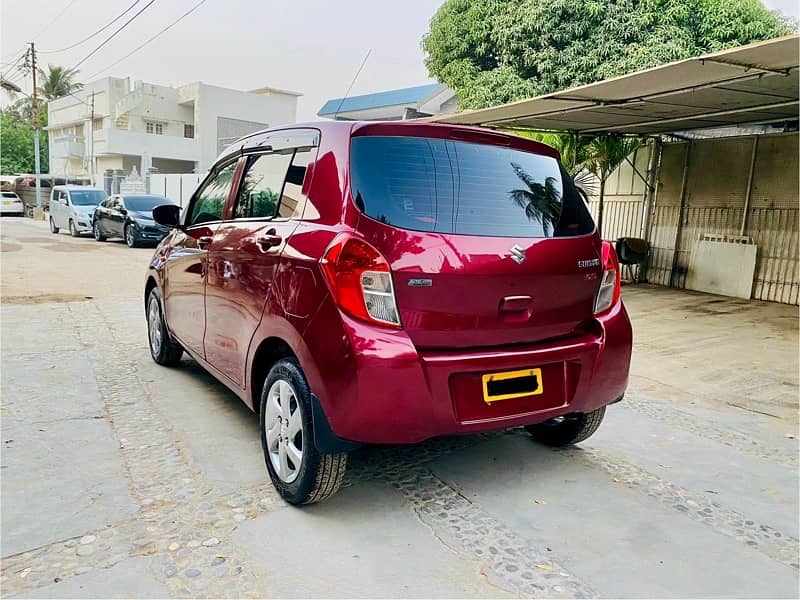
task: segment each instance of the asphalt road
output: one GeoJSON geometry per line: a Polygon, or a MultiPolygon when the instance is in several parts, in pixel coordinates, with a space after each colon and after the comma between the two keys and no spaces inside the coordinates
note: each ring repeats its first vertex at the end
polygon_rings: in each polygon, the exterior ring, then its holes
{"type": "Polygon", "coordinates": [[[344,489],[326,503],[301,509],[286,506],[267,483],[255,417],[228,391],[187,358],[178,369],[155,366],[148,356],[141,287],[151,250],[49,234],[45,224],[19,219],[0,220],[2,383],[0,472],[2,512],[2,595],[9,597],[386,597],[589,597],[798,597],[798,309],[645,286],[623,288],[623,297],[633,317],[636,341],[630,392],[623,402],[610,408],[598,433],[578,447],[558,452],[537,445],[520,430],[439,440],[412,447],[367,448],[354,453],[344,489]]]}

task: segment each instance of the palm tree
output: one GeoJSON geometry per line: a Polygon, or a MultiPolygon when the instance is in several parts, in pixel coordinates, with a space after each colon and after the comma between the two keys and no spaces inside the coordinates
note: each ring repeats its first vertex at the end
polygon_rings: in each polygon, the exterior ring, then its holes
{"type": "Polygon", "coordinates": [[[592,139],[589,145],[589,149],[591,158],[585,163],[585,167],[599,179],[599,195],[597,224],[598,232],[602,234],[602,230],[605,184],[607,179],[622,162],[642,144],[642,139],[633,137],[626,137],[616,134],[605,134],[592,139]]]}
{"type": "Polygon", "coordinates": [[[53,100],[70,94],[81,89],[84,85],[73,80],[78,73],[78,70],[60,67],[48,64],[48,73],[39,68],[39,75],[42,81],[42,85],[39,89],[40,94],[47,100],[53,100]]]}
{"type": "Polygon", "coordinates": [[[557,186],[557,180],[553,177],[546,177],[544,184],[537,182],[516,163],[512,162],[511,166],[516,174],[526,185],[527,189],[510,190],[509,195],[515,204],[524,210],[528,219],[541,224],[545,237],[553,233],[556,224],[560,217],[562,208],[561,203],[561,194],[557,186]]]}

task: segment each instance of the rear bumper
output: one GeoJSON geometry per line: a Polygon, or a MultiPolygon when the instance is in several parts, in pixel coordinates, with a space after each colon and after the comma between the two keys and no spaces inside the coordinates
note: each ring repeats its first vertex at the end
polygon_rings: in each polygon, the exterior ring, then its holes
{"type": "Polygon", "coordinates": [[[587,412],[617,401],[627,388],[632,342],[631,325],[621,301],[613,310],[595,321],[586,333],[550,343],[486,350],[418,351],[404,332],[381,330],[341,316],[343,329],[339,335],[323,334],[324,343],[315,343],[314,322],[305,333],[314,366],[306,372],[333,431],[338,438],[363,443],[414,443],[436,436],[480,432],[538,423],[553,417],[574,412],[587,412]],[[542,366],[544,394],[486,404],[482,396],[481,374],[542,366]]]}

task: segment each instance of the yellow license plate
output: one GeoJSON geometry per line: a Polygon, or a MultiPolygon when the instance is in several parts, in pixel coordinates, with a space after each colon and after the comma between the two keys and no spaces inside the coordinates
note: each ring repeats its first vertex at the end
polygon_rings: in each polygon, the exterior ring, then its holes
{"type": "Polygon", "coordinates": [[[482,375],[483,396],[486,403],[533,395],[543,394],[543,386],[541,368],[534,368],[507,372],[482,375]]]}
{"type": "Polygon", "coordinates": [[[6,200],[2,202],[4,206],[8,206],[13,205],[13,202],[11,201],[6,200]]]}

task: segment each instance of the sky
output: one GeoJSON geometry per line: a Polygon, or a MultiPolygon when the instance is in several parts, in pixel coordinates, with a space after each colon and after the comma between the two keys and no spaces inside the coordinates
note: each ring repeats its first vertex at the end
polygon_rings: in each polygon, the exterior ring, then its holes
{"type": "MultiPolygon", "coordinates": [[[[196,4],[197,0],[157,0],[99,51],[80,65],[79,81],[89,81],[108,75],[164,85],[180,85],[196,81],[243,90],[270,86],[304,93],[298,103],[298,120],[312,120],[326,100],[344,95],[365,55],[372,51],[353,87],[350,96],[432,82],[425,68],[420,44],[431,17],[443,0],[407,0],[398,3],[385,0],[209,0],[164,34],[110,70],[105,69],[196,4]]],[[[131,5],[134,0],[0,0],[0,74],[23,52],[26,42],[35,41],[41,63],[70,67],[78,63],[122,23],[150,0],[141,0],[136,8],[101,34],[69,51],[46,53],[67,47],[96,31],[131,5]]],[[[800,17],[799,0],[765,0],[766,5],[796,18],[800,17]]],[[[31,81],[17,78],[15,82],[30,91],[31,81]]]]}

